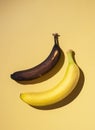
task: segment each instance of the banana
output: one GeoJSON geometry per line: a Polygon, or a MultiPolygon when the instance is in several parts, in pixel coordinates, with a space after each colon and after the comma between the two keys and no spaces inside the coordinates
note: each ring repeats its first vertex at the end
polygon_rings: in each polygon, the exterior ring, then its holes
{"type": "Polygon", "coordinates": [[[40,92],[33,92],[21,93],[20,96],[21,99],[28,104],[35,107],[39,107],[44,106],[51,105],[60,101],[70,94],[77,84],[80,76],[80,70],[78,66],[75,62],[73,58],[73,51],[71,50],[70,49],[67,53],[68,60],[68,64],[64,75],[62,79],[57,85],[52,88],[51,89],[40,92]]]}
{"type": "Polygon", "coordinates": [[[60,58],[61,52],[61,48],[59,47],[58,36],[59,36],[56,32],[54,35],[53,33],[54,39],[54,45],[49,55],[43,62],[32,68],[24,70],[13,72],[15,73],[11,74],[11,78],[16,81],[25,81],[32,80],[38,78],[52,69],[56,64],[60,58]]]}

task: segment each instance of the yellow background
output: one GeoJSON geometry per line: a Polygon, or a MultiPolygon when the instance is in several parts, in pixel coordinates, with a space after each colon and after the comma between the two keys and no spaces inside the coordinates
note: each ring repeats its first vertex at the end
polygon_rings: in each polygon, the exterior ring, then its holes
{"type": "Polygon", "coordinates": [[[3,130],[95,130],[95,81],[95,21],[95,0],[26,0],[0,0],[0,129],[3,130]],[[60,107],[54,109],[50,109],[40,110],[29,106],[22,101],[19,97],[20,92],[29,91],[40,91],[52,87],[59,82],[63,75],[65,63],[61,68],[54,76],[42,82],[36,83],[36,82],[29,84],[24,85],[18,83],[14,81],[10,78],[10,74],[17,70],[33,67],[45,59],[50,52],[53,45],[53,40],[52,33],[56,32],[61,35],[59,39],[60,45],[65,54],[68,49],[73,49],[75,52],[76,61],[82,70],[84,75],[84,81],[82,74],[81,84],[77,90],[77,96],[72,100],[68,104],[68,101],[64,102],[60,107]]]}

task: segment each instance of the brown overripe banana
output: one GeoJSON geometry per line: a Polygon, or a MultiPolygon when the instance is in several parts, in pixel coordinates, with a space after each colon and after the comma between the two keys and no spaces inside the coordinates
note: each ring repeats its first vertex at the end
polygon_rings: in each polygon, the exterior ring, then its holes
{"type": "Polygon", "coordinates": [[[32,68],[24,70],[13,72],[15,73],[11,74],[11,78],[16,81],[25,81],[32,80],[38,78],[46,73],[52,69],[56,64],[60,58],[61,52],[61,48],[59,47],[58,36],[59,36],[56,32],[54,35],[53,33],[54,39],[54,45],[49,55],[43,62],[32,68]]]}

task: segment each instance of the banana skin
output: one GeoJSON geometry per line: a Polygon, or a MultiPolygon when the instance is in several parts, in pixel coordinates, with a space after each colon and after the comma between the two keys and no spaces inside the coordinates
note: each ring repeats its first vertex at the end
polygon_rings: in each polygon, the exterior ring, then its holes
{"type": "Polygon", "coordinates": [[[25,81],[32,80],[38,78],[46,73],[52,69],[57,63],[60,58],[61,52],[61,48],[59,46],[58,38],[59,36],[56,32],[54,35],[53,33],[54,39],[54,45],[49,55],[43,62],[32,68],[24,70],[17,71],[10,75],[11,78],[16,81],[25,81]]]}
{"type": "Polygon", "coordinates": [[[60,101],[70,94],[72,91],[76,86],[78,82],[80,75],[80,70],[78,66],[75,62],[73,58],[73,51],[71,50],[70,49],[67,53],[68,60],[68,64],[64,75],[62,79],[57,85],[50,89],[42,92],[32,92],[22,93],[20,94],[20,98],[26,103],[30,105],[35,107],[39,107],[44,106],[51,105],[60,101]]]}

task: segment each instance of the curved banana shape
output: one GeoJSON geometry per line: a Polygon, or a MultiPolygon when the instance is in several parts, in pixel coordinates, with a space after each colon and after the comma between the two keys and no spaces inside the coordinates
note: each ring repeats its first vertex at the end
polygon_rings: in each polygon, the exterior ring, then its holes
{"type": "Polygon", "coordinates": [[[30,105],[37,107],[50,105],[56,103],[60,101],[70,94],[75,87],[79,79],[80,74],[80,70],[76,63],[74,62],[73,55],[72,56],[73,51],[71,50],[70,49],[67,53],[68,59],[68,65],[64,76],[60,82],[55,86],[52,89],[41,92],[37,92],[23,93],[20,94],[20,98],[25,102],[30,105]]]}
{"type": "Polygon", "coordinates": [[[61,48],[59,47],[58,38],[59,35],[56,33],[54,35],[53,33],[54,39],[54,45],[52,49],[50,54],[49,55],[43,62],[32,68],[28,69],[15,72],[12,74],[11,73],[11,78],[17,81],[25,81],[35,79],[41,76],[49,71],[55,66],[59,59],[61,54],[61,48]]]}

